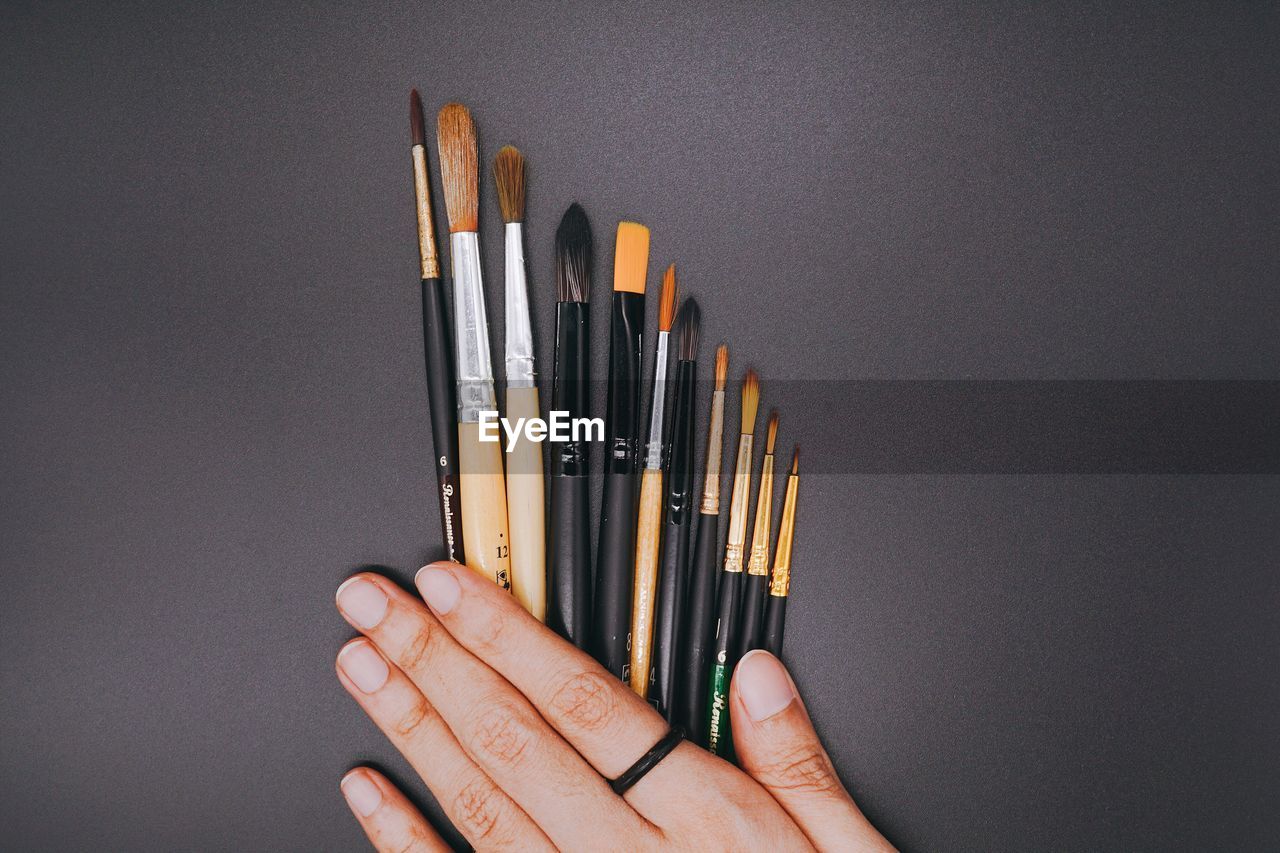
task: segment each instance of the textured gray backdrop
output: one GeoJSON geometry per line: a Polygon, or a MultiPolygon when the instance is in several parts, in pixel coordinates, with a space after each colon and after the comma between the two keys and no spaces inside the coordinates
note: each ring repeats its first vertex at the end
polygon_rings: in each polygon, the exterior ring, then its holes
{"type": "MultiPolygon", "coordinates": [[[[530,159],[529,255],[540,342],[551,341],[551,234],[565,204],[577,198],[592,215],[608,273],[612,222],[625,215],[653,226],[653,269],[674,259],[705,312],[704,356],[720,338],[765,374],[765,405],[784,379],[1279,380],[1280,14],[1274,4],[738,3],[687,10],[683,4],[5,4],[0,11],[0,498],[0,743],[0,839],[8,850],[340,850],[363,844],[336,786],[348,766],[371,759],[430,801],[332,676],[332,657],[349,632],[332,607],[333,588],[358,565],[385,565],[401,581],[438,549],[421,360],[407,138],[407,87],[419,86],[430,109],[457,98],[473,107],[486,160],[509,140],[530,159]]],[[[1088,461],[949,466],[944,448],[927,464],[844,464],[836,435],[865,418],[834,393],[812,411],[784,411],[781,443],[820,447],[807,457],[787,654],[839,768],[870,816],[901,847],[917,850],[1258,849],[1279,846],[1280,484],[1275,460],[1214,477],[1182,465],[1090,466],[1088,461]]],[[[491,288],[500,280],[499,220],[486,168],[482,216],[491,288]]],[[[853,444],[891,440],[893,417],[853,444]]]]}

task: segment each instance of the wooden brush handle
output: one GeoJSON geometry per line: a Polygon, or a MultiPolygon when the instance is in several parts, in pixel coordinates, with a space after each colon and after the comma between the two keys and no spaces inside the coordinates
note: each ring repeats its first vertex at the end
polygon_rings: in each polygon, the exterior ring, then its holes
{"type": "MultiPolygon", "coordinates": [[[[511,541],[511,591],[524,608],[539,620],[545,622],[546,612],[545,502],[542,445],[521,435],[507,454],[507,504],[511,541]]],[[[540,417],[537,387],[518,387],[507,389],[506,416],[510,422],[540,417]]]]}
{"type": "Polygon", "coordinates": [[[482,576],[492,580],[504,589],[510,589],[510,544],[505,487],[502,462],[502,446],[500,442],[481,442],[478,423],[459,423],[458,430],[462,521],[464,541],[469,543],[466,550],[466,564],[482,576]]]}
{"type": "Polygon", "coordinates": [[[632,599],[630,687],[642,698],[648,698],[654,629],[655,604],[658,576],[658,562],[661,530],[663,494],[661,469],[644,469],[642,477],[637,525],[633,595],[632,599]]]}

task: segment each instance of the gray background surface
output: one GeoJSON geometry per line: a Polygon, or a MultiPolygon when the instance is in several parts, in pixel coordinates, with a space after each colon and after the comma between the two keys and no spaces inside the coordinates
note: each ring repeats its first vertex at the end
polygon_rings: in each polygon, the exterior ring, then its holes
{"type": "MultiPolygon", "coordinates": [[[[0,744],[0,833],[6,849],[341,850],[364,844],[335,784],[349,765],[371,759],[430,802],[333,677],[332,657],[349,632],[332,607],[333,588],[358,565],[385,565],[401,581],[438,550],[424,390],[407,147],[406,90],[418,85],[430,111],[455,98],[474,109],[486,162],[503,142],[520,144],[530,162],[529,256],[541,355],[549,360],[552,230],[570,200],[587,206],[600,244],[594,322],[603,342],[613,221],[633,217],[653,227],[653,271],[673,259],[704,310],[704,357],[721,338],[765,375],[765,400],[788,380],[1139,379],[1278,380],[1280,14],[1274,4],[726,4],[685,11],[680,4],[5,4],[0,13],[0,499],[0,744]]],[[[1028,473],[843,464],[836,436],[856,415],[835,394],[819,410],[784,414],[781,441],[823,448],[807,458],[787,654],[837,765],[872,819],[902,848],[922,850],[1260,849],[1279,845],[1280,483],[1274,463],[1251,474],[1092,473],[1078,460],[1028,473]]],[[[486,168],[482,217],[491,292],[500,281],[500,224],[486,168]]]]}

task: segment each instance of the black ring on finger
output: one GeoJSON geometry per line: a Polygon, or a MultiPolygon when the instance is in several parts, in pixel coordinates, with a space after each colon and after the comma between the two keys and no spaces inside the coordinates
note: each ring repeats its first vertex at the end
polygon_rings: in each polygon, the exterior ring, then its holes
{"type": "Polygon", "coordinates": [[[680,725],[671,727],[664,737],[622,774],[609,782],[614,793],[621,795],[633,786],[677,747],[685,737],[685,731],[680,725]]]}

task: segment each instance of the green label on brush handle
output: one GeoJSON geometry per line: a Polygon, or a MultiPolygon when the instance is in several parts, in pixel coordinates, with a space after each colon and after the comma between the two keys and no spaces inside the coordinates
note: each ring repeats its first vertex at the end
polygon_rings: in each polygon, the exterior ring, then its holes
{"type": "Polygon", "coordinates": [[[729,724],[730,720],[727,704],[727,696],[729,681],[729,672],[725,662],[725,654],[721,652],[712,670],[709,708],[708,713],[708,749],[718,756],[726,757],[730,755],[731,736],[729,724]]]}

